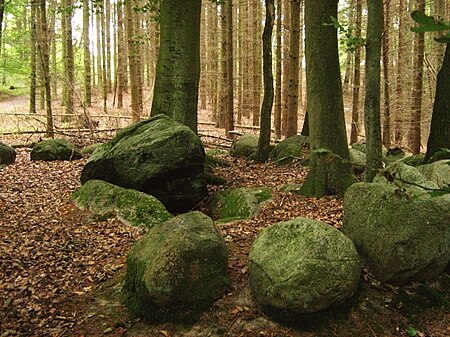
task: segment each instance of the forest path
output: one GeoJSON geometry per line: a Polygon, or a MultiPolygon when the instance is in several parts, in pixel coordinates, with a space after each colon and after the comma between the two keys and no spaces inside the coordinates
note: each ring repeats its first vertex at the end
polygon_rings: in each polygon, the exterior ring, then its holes
{"type": "Polygon", "coordinates": [[[24,113],[28,112],[29,98],[28,96],[9,96],[4,99],[0,100],[0,114],[3,113],[8,113],[17,112],[24,113]]]}

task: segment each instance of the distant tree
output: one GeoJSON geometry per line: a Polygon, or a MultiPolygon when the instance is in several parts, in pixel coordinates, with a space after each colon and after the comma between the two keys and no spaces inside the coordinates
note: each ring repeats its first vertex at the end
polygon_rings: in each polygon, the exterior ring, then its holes
{"type": "MultiPolygon", "coordinates": [[[[356,143],[358,140],[359,129],[360,101],[361,72],[361,44],[358,43],[355,47],[354,53],[353,82],[353,89],[352,112],[351,126],[350,139],[350,144],[356,143]]],[[[356,0],[356,6],[355,10],[356,14],[355,29],[355,37],[361,37],[362,13],[362,0],[356,0]]]]}
{"type": "Polygon", "coordinates": [[[390,8],[391,4],[391,0],[386,0],[384,4],[384,30],[382,36],[382,45],[383,75],[384,95],[383,108],[384,106],[383,125],[383,135],[382,137],[384,145],[389,148],[391,144],[391,112],[390,108],[391,92],[390,78],[391,60],[390,54],[391,14],[390,8]]]}
{"type": "Polygon", "coordinates": [[[271,123],[271,114],[274,97],[274,91],[272,67],[272,34],[275,16],[274,0],[265,0],[266,12],[266,17],[263,35],[263,69],[264,89],[264,93],[260,117],[261,120],[260,125],[260,131],[257,151],[256,154],[256,161],[261,162],[267,161],[269,155],[270,147],[271,123]]]}
{"type": "Polygon", "coordinates": [[[197,134],[197,112],[198,90],[200,70],[199,49],[201,0],[162,0],[160,12],[160,50],[157,64],[155,85],[151,115],[163,113],[188,126],[197,134]]]}
{"type": "Polygon", "coordinates": [[[309,116],[310,142],[311,152],[310,171],[301,189],[302,193],[309,196],[320,197],[324,195],[335,194],[342,195],[347,187],[354,182],[351,172],[345,127],[343,101],[338,50],[337,32],[335,27],[331,22],[330,17],[337,17],[338,0],[305,0],[305,47],[307,91],[307,109],[309,116]]]}
{"type": "Polygon", "coordinates": [[[37,84],[37,23],[37,17],[36,13],[37,7],[37,0],[31,0],[30,7],[31,5],[31,9],[30,32],[30,84],[29,107],[29,113],[36,113],[36,106],[37,84]]]}
{"type": "Polygon", "coordinates": [[[276,71],[275,90],[275,101],[274,118],[275,138],[280,140],[281,136],[281,117],[282,109],[281,111],[282,104],[281,100],[282,90],[282,0],[277,0],[276,9],[276,44],[275,67],[276,71]]]}
{"type": "Polygon", "coordinates": [[[64,0],[63,5],[62,13],[63,29],[64,33],[63,35],[64,41],[63,45],[64,49],[64,77],[65,79],[63,83],[65,95],[64,96],[64,104],[65,108],[66,120],[72,116],[74,111],[75,78],[74,59],[74,52],[72,36],[72,27],[73,5],[72,0],[64,0]]]}
{"type": "Polygon", "coordinates": [[[84,70],[83,75],[84,75],[83,88],[83,104],[89,108],[92,104],[91,72],[91,54],[89,48],[90,43],[89,32],[90,6],[90,0],[83,0],[83,23],[82,30],[83,52],[83,66],[84,70]]]}

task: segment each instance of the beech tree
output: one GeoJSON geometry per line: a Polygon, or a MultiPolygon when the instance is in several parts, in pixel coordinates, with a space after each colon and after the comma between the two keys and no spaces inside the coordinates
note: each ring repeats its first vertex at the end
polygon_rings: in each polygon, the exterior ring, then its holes
{"type": "Polygon", "coordinates": [[[311,154],[310,171],[301,189],[302,194],[318,197],[325,195],[334,194],[342,195],[347,187],[354,182],[350,167],[345,126],[342,90],[338,50],[337,30],[331,22],[331,17],[337,18],[338,0],[305,0],[305,46],[307,93],[307,108],[309,120],[311,154]]]}
{"type": "Polygon", "coordinates": [[[162,0],[160,11],[160,50],[157,63],[156,76],[151,115],[163,113],[188,126],[197,134],[197,110],[198,90],[200,71],[200,26],[201,0],[186,1],[182,0],[162,0]]]}

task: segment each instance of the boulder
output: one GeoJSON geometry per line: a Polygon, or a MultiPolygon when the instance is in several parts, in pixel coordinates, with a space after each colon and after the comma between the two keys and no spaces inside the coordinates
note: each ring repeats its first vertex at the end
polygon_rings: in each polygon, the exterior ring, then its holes
{"type": "Polygon", "coordinates": [[[448,159],[434,162],[430,164],[422,165],[417,167],[418,171],[426,178],[434,183],[441,188],[450,185],[450,160],[448,159]]]}
{"type": "Polygon", "coordinates": [[[62,160],[60,161],[74,160],[79,159],[83,157],[82,155],[76,148],[72,143],[64,139],[49,139],[38,142],[34,145],[30,155],[31,160],[51,161],[62,160]]]}
{"type": "Polygon", "coordinates": [[[423,191],[409,190],[403,190],[394,185],[375,183],[356,183],[346,190],[344,201],[344,222],[341,229],[354,243],[358,251],[366,261],[371,271],[377,279],[384,282],[400,284],[415,280],[420,281],[431,280],[443,271],[450,259],[450,200],[449,196],[432,197],[423,191]]]}
{"type": "Polygon", "coordinates": [[[275,145],[269,156],[272,160],[278,163],[283,164],[292,162],[293,159],[301,159],[304,157],[303,153],[303,149],[308,142],[309,138],[305,136],[301,135],[295,135],[282,141],[275,145]]]}
{"type": "Polygon", "coordinates": [[[358,286],[361,269],[359,257],[353,243],[334,227],[321,222],[300,217],[289,221],[277,223],[266,228],[259,234],[250,251],[249,260],[250,286],[257,301],[265,308],[271,311],[281,311],[304,314],[317,312],[342,303],[356,292],[358,286]]]}
{"type": "Polygon", "coordinates": [[[400,161],[396,161],[388,166],[379,174],[387,180],[375,178],[374,182],[393,182],[396,186],[400,187],[420,189],[437,189],[440,187],[435,183],[426,178],[418,169],[412,166],[406,164],[400,161]]]}
{"type": "Polygon", "coordinates": [[[258,142],[259,138],[257,135],[253,134],[244,134],[234,141],[231,148],[230,155],[234,157],[248,157],[256,152],[258,146],[258,142]]]}
{"type": "Polygon", "coordinates": [[[163,222],[173,217],[161,202],[153,196],[131,189],[122,188],[101,180],[89,180],[76,191],[72,194],[72,199],[77,207],[84,210],[88,210],[97,215],[102,215],[110,213],[115,213],[122,222],[135,226],[143,226],[147,228],[151,228],[155,225],[163,222]]]}
{"type": "Polygon", "coordinates": [[[212,197],[209,206],[209,213],[213,219],[223,222],[242,219],[246,219],[252,217],[259,209],[262,203],[272,198],[272,193],[270,189],[266,187],[256,188],[250,188],[244,187],[242,188],[224,190],[217,193],[212,197]]]}
{"type": "Polygon", "coordinates": [[[4,143],[0,142],[0,165],[7,165],[12,164],[15,162],[16,156],[16,152],[14,148],[4,143]]]}
{"type": "Polygon", "coordinates": [[[441,148],[440,150],[436,152],[429,158],[428,163],[432,163],[438,161],[448,159],[450,159],[450,149],[446,148],[441,148]]]}
{"type": "Polygon", "coordinates": [[[360,173],[364,172],[366,164],[366,154],[363,152],[359,150],[353,149],[355,148],[350,148],[349,150],[350,160],[353,169],[355,173],[360,173]]]}
{"type": "Polygon", "coordinates": [[[180,320],[191,320],[200,312],[212,304],[223,292],[229,283],[227,249],[223,238],[211,219],[200,212],[190,212],[178,216],[161,224],[156,225],[139,240],[132,248],[127,258],[127,269],[123,289],[125,303],[133,315],[143,317],[151,321],[180,320]]]}
{"type": "Polygon", "coordinates": [[[386,155],[384,159],[385,164],[388,165],[405,157],[405,152],[400,148],[397,147],[395,148],[388,149],[386,155]]]}
{"type": "Polygon", "coordinates": [[[141,191],[154,196],[162,202],[170,212],[183,212],[191,209],[207,196],[208,192],[204,174],[204,162],[205,154],[201,141],[190,128],[179,123],[164,115],[157,115],[147,120],[136,123],[124,129],[111,141],[100,146],[91,156],[82,170],[81,179],[82,184],[91,179],[103,180],[125,188],[130,188],[141,191]]]}
{"type": "Polygon", "coordinates": [[[401,162],[410,166],[416,167],[423,164],[425,157],[425,155],[423,154],[415,154],[417,155],[412,155],[403,157],[400,161],[401,162]]]}
{"type": "Polygon", "coordinates": [[[82,154],[87,154],[91,155],[96,149],[102,145],[104,144],[102,143],[96,143],[83,147],[83,149],[81,151],[82,154]]]}

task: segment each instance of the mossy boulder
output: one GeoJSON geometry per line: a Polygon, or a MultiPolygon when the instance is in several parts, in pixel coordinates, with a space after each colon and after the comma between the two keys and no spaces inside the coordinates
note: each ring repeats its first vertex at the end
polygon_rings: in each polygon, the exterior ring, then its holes
{"type": "Polygon", "coordinates": [[[441,188],[445,187],[450,185],[450,160],[448,159],[434,162],[430,164],[422,165],[417,167],[418,171],[426,178],[434,183],[441,188]]]}
{"type": "Polygon", "coordinates": [[[102,143],[96,143],[83,147],[83,149],[81,151],[82,154],[87,154],[91,155],[94,151],[102,145],[104,144],[102,143]]]}
{"type": "Polygon", "coordinates": [[[138,241],[132,248],[127,258],[127,269],[123,288],[124,300],[133,315],[143,317],[151,321],[164,321],[168,320],[179,321],[195,319],[198,313],[207,308],[221,295],[229,283],[227,249],[223,238],[211,219],[200,212],[190,212],[178,216],[161,224],[155,226],[138,241]]]}
{"type": "Polygon", "coordinates": [[[366,165],[366,154],[363,152],[359,150],[350,147],[349,151],[350,159],[350,163],[351,161],[353,171],[358,174],[364,172],[366,165]]]}
{"type": "Polygon", "coordinates": [[[0,142],[0,165],[7,165],[12,164],[15,162],[16,156],[16,152],[14,148],[9,145],[2,142],[0,142]]]}
{"type": "Polygon", "coordinates": [[[443,271],[450,259],[450,200],[448,196],[433,197],[420,191],[416,193],[415,190],[403,190],[394,185],[375,183],[356,183],[346,191],[344,201],[344,222],[341,229],[354,243],[358,251],[366,261],[371,271],[377,279],[384,282],[400,284],[410,281],[422,281],[431,280],[443,271]]]}
{"type": "Polygon", "coordinates": [[[286,164],[292,162],[293,159],[303,159],[303,148],[307,145],[309,138],[302,135],[295,135],[282,141],[275,145],[269,156],[272,160],[280,164],[286,164]]]}
{"type": "Polygon", "coordinates": [[[190,210],[206,197],[208,193],[204,173],[204,166],[205,154],[202,143],[198,137],[190,128],[175,121],[165,115],[159,115],[132,125],[119,132],[113,140],[100,146],[91,156],[81,172],[81,183],[94,179],[103,180],[125,188],[130,188],[141,191],[154,196],[160,200],[170,212],[182,212],[190,210]]]}
{"type": "Polygon", "coordinates": [[[403,157],[403,158],[399,161],[410,166],[416,167],[422,165],[424,161],[425,157],[425,155],[423,154],[415,154],[417,155],[412,155],[403,157]]]}
{"type": "Polygon", "coordinates": [[[31,160],[52,161],[60,160],[61,161],[75,160],[83,157],[81,153],[77,149],[74,144],[64,139],[48,139],[39,142],[34,145],[30,155],[31,160]]]}
{"type": "Polygon", "coordinates": [[[310,219],[299,217],[289,221],[273,224],[262,231],[254,242],[249,255],[249,262],[250,284],[252,292],[259,303],[270,312],[278,313],[314,313],[341,304],[355,293],[358,287],[361,269],[359,256],[352,242],[335,228],[327,224],[310,219]]]}
{"type": "Polygon", "coordinates": [[[77,207],[84,210],[88,210],[97,215],[103,215],[111,212],[117,214],[118,218],[125,223],[135,226],[143,226],[147,228],[151,228],[155,225],[163,222],[173,217],[159,200],[152,196],[135,190],[122,188],[101,180],[89,180],[76,191],[72,194],[72,199],[77,207]]]}
{"type": "Polygon", "coordinates": [[[384,157],[384,161],[386,165],[388,165],[405,157],[406,154],[405,153],[401,148],[395,147],[397,148],[392,148],[387,150],[386,156],[384,157]]]}
{"type": "Polygon", "coordinates": [[[268,187],[254,188],[242,187],[244,188],[231,189],[218,192],[211,199],[209,206],[209,213],[213,219],[223,222],[250,218],[258,211],[262,203],[272,198],[272,192],[268,187]]]}
{"type": "Polygon", "coordinates": [[[253,154],[257,151],[259,137],[257,135],[253,134],[244,134],[234,141],[231,148],[230,155],[234,157],[244,157],[246,158],[253,154]]]}
{"type": "Polygon", "coordinates": [[[429,158],[428,163],[432,163],[438,161],[444,160],[446,159],[450,159],[450,149],[446,148],[441,148],[440,150],[436,152],[429,158]]]}

